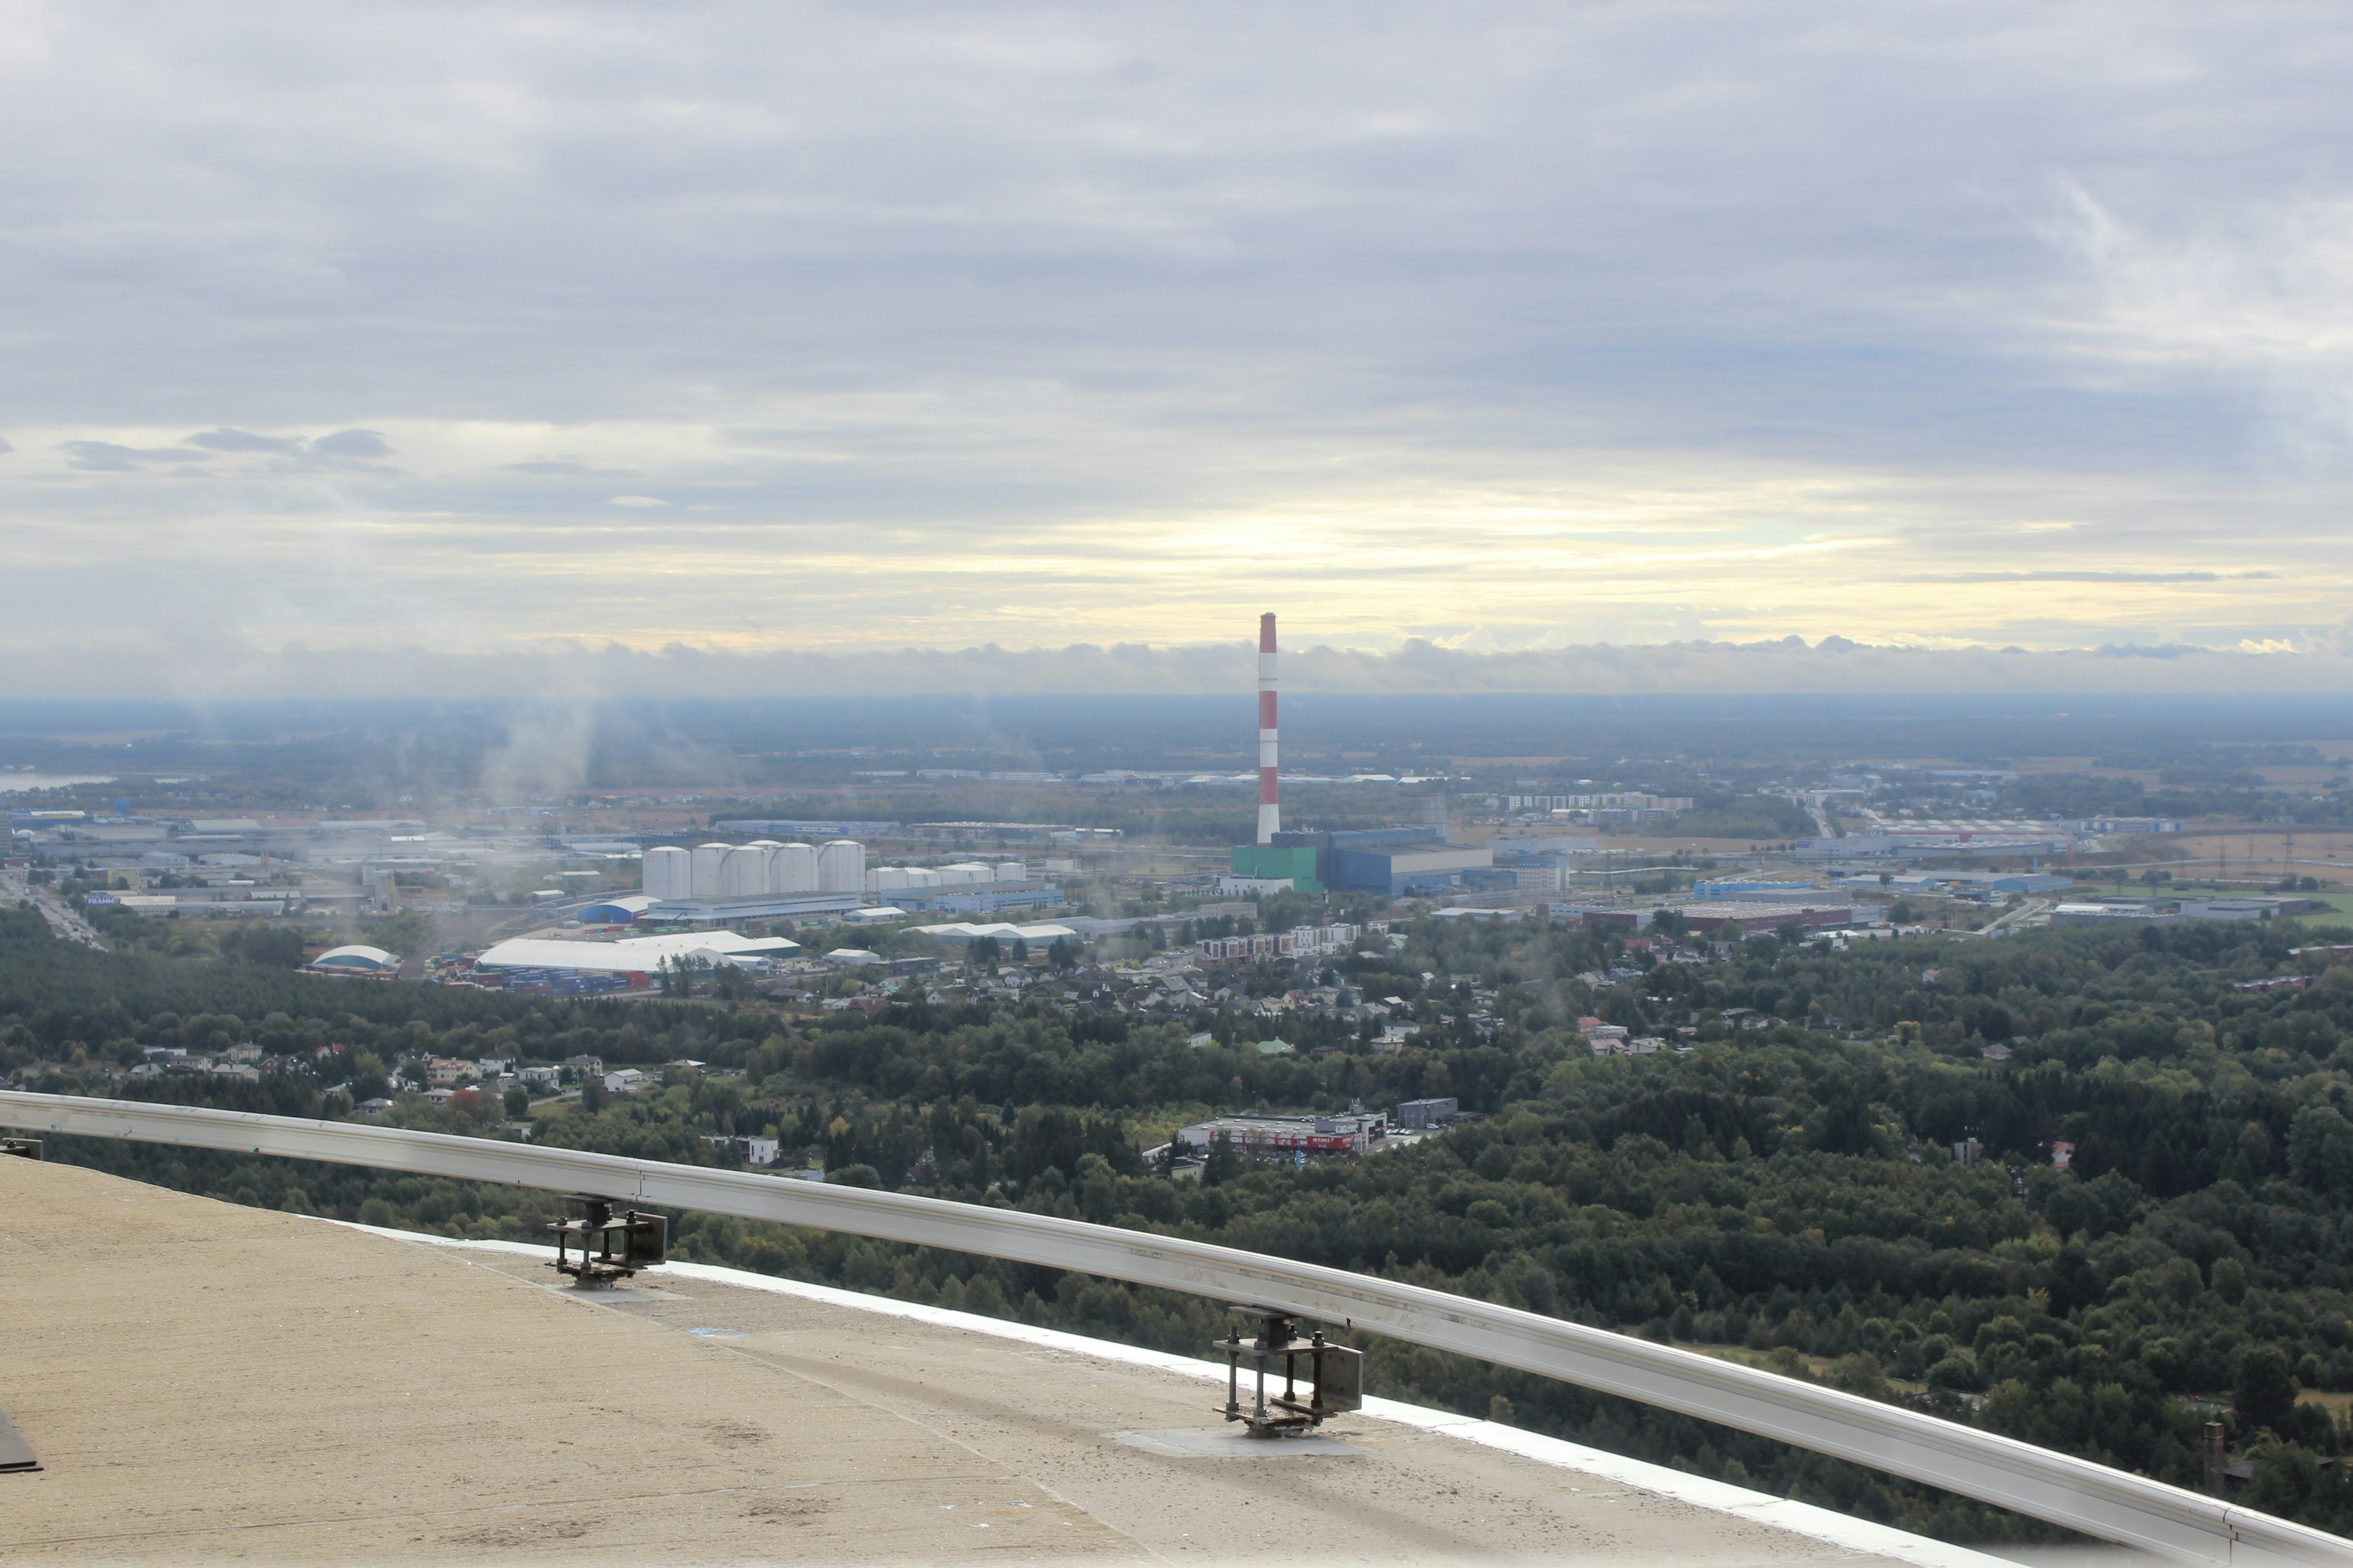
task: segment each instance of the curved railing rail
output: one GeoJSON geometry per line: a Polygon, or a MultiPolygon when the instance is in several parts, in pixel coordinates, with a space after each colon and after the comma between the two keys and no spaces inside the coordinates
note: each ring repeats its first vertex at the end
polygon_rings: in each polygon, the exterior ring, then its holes
{"type": "Polygon", "coordinates": [[[1173,1237],[936,1199],[582,1152],[365,1125],[126,1101],[0,1091],[0,1126],[329,1162],[613,1198],[910,1243],[1082,1272],[1340,1323],[1660,1406],[1898,1475],[2094,1536],[2185,1562],[2232,1565],[2339,1564],[2353,1568],[2353,1542],[2161,1482],[1901,1408],[1651,1342],[1407,1284],[1173,1237]]]}

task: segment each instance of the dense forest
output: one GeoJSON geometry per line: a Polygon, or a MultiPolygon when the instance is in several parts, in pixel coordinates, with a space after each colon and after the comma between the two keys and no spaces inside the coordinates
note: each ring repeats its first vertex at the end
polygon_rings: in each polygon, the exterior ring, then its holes
{"type": "MultiPolygon", "coordinates": [[[[1728,961],[1686,963],[1573,927],[1414,923],[1403,952],[1338,964],[1367,994],[1402,996],[1426,1021],[1413,1045],[1388,1053],[1343,1038],[1327,1054],[1261,1055],[1253,1018],[1197,1048],[1181,1025],[1015,1006],[894,1005],[874,1016],[789,1017],[757,1005],[565,1003],[312,978],[251,965],[111,956],[52,942],[29,912],[0,911],[0,1060],[48,1090],[161,1096],[302,1114],[339,1114],[416,1053],[705,1062],[638,1098],[589,1094],[530,1109],[540,1141],[708,1163],[737,1158],[706,1134],[771,1132],[821,1162],[831,1177],[1188,1236],[1426,1284],[1738,1358],[2195,1486],[2201,1425],[2225,1419],[2251,1503],[2344,1532],[2353,1507],[2332,1458],[2353,1446],[2340,1412],[2353,1394],[2353,964],[2293,921],[2034,932],[2000,941],[1918,936],[1830,950],[1753,937],[1728,961]],[[1374,1103],[1451,1093],[1481,1118],[1411,1150],[1295,1168],[1260,1168],[1222,1149],[1198,1182],[1172,1182],[1138,1151],[1208,1109],[1374,1103]],[[248,1082],[108,1078],[149,1045],[219,1046],[245,1039],[308,1067],[248,1082]],[[1588,1012],[1686,1047],[1642,1057],[1594,1056],[1573,1027],[1588,1012]]],[[[1375,1386],[1961,1540],[2034,1537],[2041,1527],[1868,1471],[1576,1388],[1386,1343],[1371,1358],[1375,1386]]],[[[1052,1271],[699,1215],[677,1216],[681,1254],[1187,1351],[1223,1326],[1208,1304],[1052,1271]]],[[[242,1202],[463,1235],[523,1237],[558,1206],[550,1196],[422,1178],[69,1140],[55,1154],[242,1202]]],[[[508,1112],[495,1101],[409,1101],[395,1120],[497,1136],[508,1112]]]]}

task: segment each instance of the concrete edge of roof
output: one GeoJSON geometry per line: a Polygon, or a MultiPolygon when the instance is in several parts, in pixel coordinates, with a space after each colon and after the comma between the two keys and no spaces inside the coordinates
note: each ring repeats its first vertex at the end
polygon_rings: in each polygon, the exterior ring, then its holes
{"type": "MultiPolygon", "coordinates": [[[[1572,1469],[1727,1516],[1757,1521],[1847,1551],[1876,1554],[1920,1568],[2019,1568],[2014,1560],[1939,1542],[1838,1512],[1496,1423],[1369,1395],[1362,1407],[1367,1416],[1488,1447],[1546,1465],[1572,1469]]],[[[1002,1320],[722,1267],[672,1260],[661,1272],[681,1279],[702,1279],[1022,1342],[1207,1382],[1223,1382],[1224,1367],[1192,1358],[1002,1320]]],[[[526,1243],[459,1239],[329,1219],[326,1223],[393,1239],[457,1249],[546,1258],[549,1248],[526,1243]]]]}

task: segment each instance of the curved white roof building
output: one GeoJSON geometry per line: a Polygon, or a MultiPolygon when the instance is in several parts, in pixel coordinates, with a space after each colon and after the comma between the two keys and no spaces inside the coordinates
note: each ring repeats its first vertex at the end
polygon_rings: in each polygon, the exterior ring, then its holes
{"type": "Polygon", "coordinates": [[[389,973],[396,969],[400,962],[399,957],[381,948],[362,944],[350,944],[332,949],[321,954],[307,966],[314,970],[364,973],[389,973]]]}
{"type": "Polygon", "coordinates": [[[545,969],[600,973],[655,973],[670,958],[700,959],[741,964],[786,957],[800,949],[798,944],[786,938],[750,938],[732,931],[717,931],[626,938],[610,942],[520,937],[497,943],[478,956],[474,968],[480,973],[522,969],[545,969]]]}

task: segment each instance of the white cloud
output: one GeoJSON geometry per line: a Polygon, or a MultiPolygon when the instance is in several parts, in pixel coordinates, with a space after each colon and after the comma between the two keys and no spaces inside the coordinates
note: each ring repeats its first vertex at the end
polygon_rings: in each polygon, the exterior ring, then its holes
{"type": "Polygon", "coordinates": [[[289,454],[300,451],[305,443],[299,437],[270,437],[236,429],[224,427],[190,436],[186,439],[188,445],[223,453],[265,452],[289,454]]]}
{"type": "Polygon", "coordinates": [[[1719,637],[2071,646],[2173,637],[2221,647],[2268,646],[2346,619],[2353,369],[2353,114],[2326,62],[2353,47],[2353,18],[2329,7],[1985,4],[1455,8],[712,4],[656,13],[523,1],[468,15],[267,3],[225,18],[102,0],[27,7],[0,46],[0,132],[46,156],[9,174],[0,284],[16,306],[0,419],[24,449],[0,476],[0,652],[57,640],[94,588],[132,614],[204,591],[258,647],[385,641],[423,625],[523,644],[559,635],[735,648],[1191,639],[1261,603],[1287,605],[1359,646],[1392,647],[1416,627],[1484,651],[1719,637]],[[683,537],[631,512],[694,511],[683,537]]]}
{"type": "Polygon", "coordinates": [[[380,459],[393,456],[393,449],[379,432],[362,429],[345,429],[315,439],[309,443],[309,450],[332,456],[361,459],[380,459]]]}

